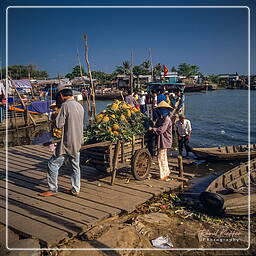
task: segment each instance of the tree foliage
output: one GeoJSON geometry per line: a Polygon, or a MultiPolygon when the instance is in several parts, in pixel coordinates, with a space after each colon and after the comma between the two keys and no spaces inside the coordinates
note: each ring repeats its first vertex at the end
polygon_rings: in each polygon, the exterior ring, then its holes
{"type": "Polygon", "coordinates": [[[118,74],[126,74],[126,75],[130,74],[130,70],[131,66],[129,61],[124,61],[121,66],[116,66],[115,72],[118,74]]]}
{"type": "Polygon", "coordinates": [[[107,84],[109,83],[116,78],[116,73],[109,74],[101,71],[92,71],[92,75],[93,79],[96,79],[98,84],[107,84]]]}
{"type": "Polygon", "coordinates": [[[174,65],[171,70],[171,72],[177,72],[176,68],[175,67],[174,65]]]}
{"type": "Polygon", "coordinates": [[[219,79],[218,75],[217,75],[211,74],[213,75],[209,75],[207,78],[207,82],[208,80],[211,84],[212,83],[218,84],[219,83],[219,79]]]}
{"type": "Polygon", "coordinates": [[[158,78],[156,77],[160,78],[161,76],[161,72],[163,72],[163,65],[160,63],[158,63],[154,68],[153,70],[154,74],[154,79],[158,78]]]}
{"type": "MultiPolygon", "coordinates": [[[[65,75],[66,78],[73,79],[76,77],[81,77],[80,66],[78,65],[74,67],[72,72],[65,75]]],[[[85,76],[88,74],[85,72],[83,67],[81,67],[82,69],[82,74],[85,76]]]]}
{"type": "MultiPolygon", "coordinates": [[[[30,65],[14,65],[8,66],[8,70],[9,76],[13,79],[46,79],[48,78],[48,74],[47,71],[43,70],[44,71],[37,70],[37,66],[33,64],[28,64],[30,65]]],[[[6,78],[6,68],[2,69],[3,78],[6,78]]]]}
{"type": "Polygon", "coordinates": [[[178,70],[178,74],[182,76],[190,77],[193,76],[198,75],[199,71],[199,67],[195,65],[191,65],[186,63],[181,63],[180,65],[179,63],[178,70]]]}

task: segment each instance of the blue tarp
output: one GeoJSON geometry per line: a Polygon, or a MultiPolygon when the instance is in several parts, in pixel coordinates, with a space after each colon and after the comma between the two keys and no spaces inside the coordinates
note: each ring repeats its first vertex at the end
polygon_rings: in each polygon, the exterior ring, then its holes
{"type": "Polygon", "coordinates": [[[48,101],[33,101],[31,104],[31,106],[29,106],[29,110],[34,112],[43,113],[49,113],[50,111],[50,107],[49,109],[51,102],[50,104],[50,100],[46,100],[48,101]]]}

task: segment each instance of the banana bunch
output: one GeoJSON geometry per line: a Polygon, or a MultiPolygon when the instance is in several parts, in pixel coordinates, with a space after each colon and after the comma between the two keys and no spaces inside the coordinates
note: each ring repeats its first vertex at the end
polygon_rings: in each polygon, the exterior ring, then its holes
{"type": "Polygon", "coordinates": [[[62,128],[54,128],[53,131],[53,136],[58,139],[60,139],[62,136],[62,128]]]}

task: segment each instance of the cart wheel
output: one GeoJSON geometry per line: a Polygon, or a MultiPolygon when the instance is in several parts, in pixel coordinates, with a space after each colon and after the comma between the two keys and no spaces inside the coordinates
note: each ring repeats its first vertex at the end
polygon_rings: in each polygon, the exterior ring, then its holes
{"type": "Polygon", "coordinates": [[[139,180],[143,180],[147,178],[151,164],[152,160],[151,156],[148,150],[149,149],[143,149],[136,151],[132,159],[131,166],[132,172],[135,179],[139,180]]]}

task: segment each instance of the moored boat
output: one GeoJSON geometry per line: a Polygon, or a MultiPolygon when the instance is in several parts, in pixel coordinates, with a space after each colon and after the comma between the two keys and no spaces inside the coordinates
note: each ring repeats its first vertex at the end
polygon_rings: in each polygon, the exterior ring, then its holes
{"type": "Polygon", "coordinates": [[[213,213],[217,214],[232,215],[247,215],[248,213],[252,214],[256,214],[256,159],[252,159],[249,166],[248,162],[240,165],[226,172],[218,177],[207,187],[205,191],[200,194],[200,200],[203,205],[207,211],[213,213]],[[250,210],[249,207],[249,201],[250,203],[250,210]]]}
{"type": "Polygon", "coordinates": [[[221,147],[205,148],[193,148],[193,152],[198,158],[203,159],[210,160],[208,161],[215,160],[230,160],[247,159],[248,157],[249,149],[250,147],[250,154],[251,158],[252,158],[256,157],[256,144],[250,144],[252,145],[225,146],[221,147]]]}

